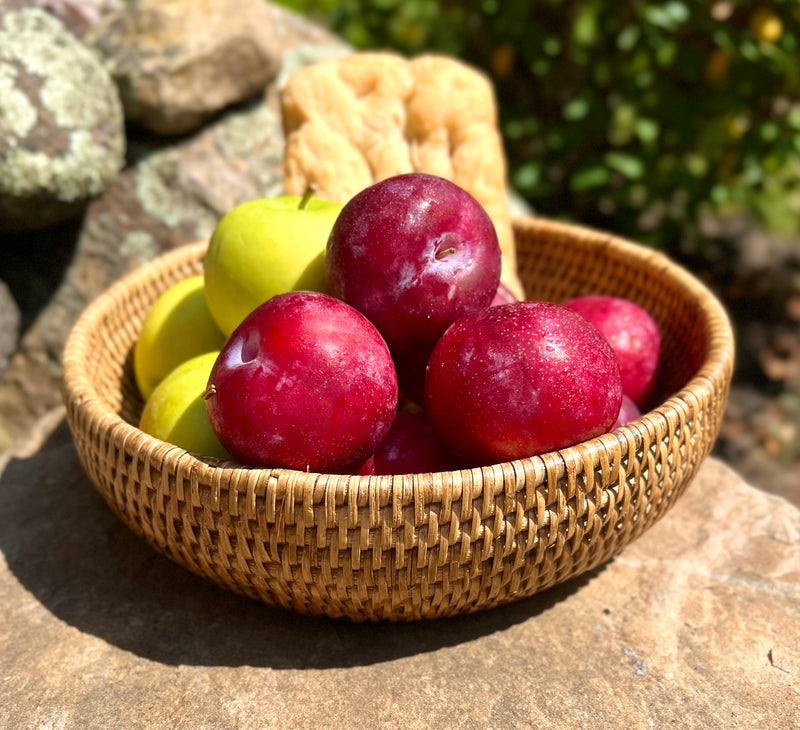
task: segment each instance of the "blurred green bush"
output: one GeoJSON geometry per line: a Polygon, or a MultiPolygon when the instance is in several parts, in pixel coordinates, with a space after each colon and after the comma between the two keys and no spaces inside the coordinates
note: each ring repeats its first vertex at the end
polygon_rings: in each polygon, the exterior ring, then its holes
{"type": "Polygon", "coordinates": [[[745,209],[757,213],[771,230],[797,231],[800,218],[800,6],[797,0],[776,0],[772,2],[673,0],[659,2],[644,0],[442,0],[283,0],[285,4],[328,25],[357,48],[390,48],[409,54],[444,51],[485,70],[495,82],[512,182],[539,214],[577,220],[662,246],[687,234],[703,210],[745,209]]]}

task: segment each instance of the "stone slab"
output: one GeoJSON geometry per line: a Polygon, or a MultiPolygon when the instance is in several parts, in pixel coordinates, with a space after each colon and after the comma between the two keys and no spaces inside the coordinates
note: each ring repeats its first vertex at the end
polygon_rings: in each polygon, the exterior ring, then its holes
{"type": "Polygon", "coordinates": [[[298,616],[234,596],[202,581],[153,551],[116,520],[83,473],[63,418],[52,414],[42,446],[25,456],[6,455],[0,464],[0,590],[4,614],[0,629],[0,728],[203,728],[248,730],[258,728],[766,728],[786,730],[800,726],[800,512],[793,504],[750,487],[718,459],[708,459],[683,497],[665,518],[606,565],[573,581],[509,606],[458,618],[404,625],[347,623],[298,616]]]}

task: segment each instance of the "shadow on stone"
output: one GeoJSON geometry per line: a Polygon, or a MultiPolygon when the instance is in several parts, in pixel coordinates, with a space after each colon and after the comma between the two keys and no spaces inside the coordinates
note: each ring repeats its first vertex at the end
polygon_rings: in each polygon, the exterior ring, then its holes
{"type": "Polygon", "coordinates": [[[0,232],[1,249],[0,264],[0,280],[5,281],[16,301],[21,313],[21,334],[25,332],[48,303],[57,289],[74,255],[83,219],[80,215],[60,225],[39,230],[14,232],[0,232]]]}
{"type": "Polygon", "coordinates": [[[0,545],[11,572],[53,615],[80,630],[147,659],[171,665],[258,666],[277,668],[324,668],[369,665],[465,643],[536,617],[559,603],[591,580],[602,568],[527,599],[498,608],[460,617],[404,624],[355,623],[296,615],[235,595],[204,581],[156,552],[124,526],[109,509],[83,472],[65,420],[61,422],[40,451],[30,459],[12,459],[0,477],[0,545]]]}

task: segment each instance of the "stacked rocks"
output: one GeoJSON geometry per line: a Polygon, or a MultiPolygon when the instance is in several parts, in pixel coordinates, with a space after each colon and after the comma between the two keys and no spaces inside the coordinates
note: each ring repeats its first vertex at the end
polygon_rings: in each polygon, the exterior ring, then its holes
{"type": "Polygon", "coordinates": [[[60,408],[61,356],[67,333],[87,303],[122,275],[165,250],[208,236],[222,214],[245,199],[282,193],[283,131],[276,100],[278,85],[292,67],[351,50],[331,32],[265,0],[59,0],[0,0],[0,239],[5,255],[0,258],[0,318],[4,327],[0,350],[0,450],[22,445],[39,417],[60,408]]]}

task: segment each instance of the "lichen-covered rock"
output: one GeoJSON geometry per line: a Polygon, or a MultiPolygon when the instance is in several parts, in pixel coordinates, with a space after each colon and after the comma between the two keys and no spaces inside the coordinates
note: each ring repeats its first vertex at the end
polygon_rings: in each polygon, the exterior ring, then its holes
{"type": "Polygon", "coordinates": [[[96,56],[76,39],[57,18],[37,7],[0,6],[0,138],[0,230],[31,229],[52,225],[79,213],[90,199],[100,194],[123,166],[125,151],[124,121],[115,85],[96,56]]]}
{"type": "Polygon", "coordinates": [[[191,132],[222,109],[254,97],[262,92],[279,71],[283,52],[301,43],[332,43],[335,39],[328,32],[283,8],[261,0],[133,0],[118,12],[108,15],[86,36],[86,41],[100,52],[117,83],[128,119],[153,132],[166,135],[191,132]]]}

